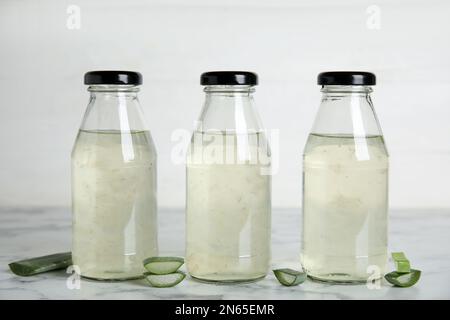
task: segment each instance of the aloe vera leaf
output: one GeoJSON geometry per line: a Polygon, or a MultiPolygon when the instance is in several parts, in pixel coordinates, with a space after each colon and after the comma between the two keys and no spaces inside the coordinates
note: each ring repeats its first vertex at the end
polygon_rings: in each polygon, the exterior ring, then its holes
{"type": "Polygon", "coordinates": [[[392,272],[389,273],[384,276],[387,281],[395,286],[404,288],[413,286],[415,284],[419,281],[421,274],[421,270],[411,269],[410,272],[406,273],[401,273],[396,271],[392,272]]]}
{"type": "Polygon", "coordinates": [[[408,273],[411,271],[410,264],[409,260],[408,260],[403,252],[394,252],[391,254],[393,259],[396,266],[396,271],[400,273],[408,273]]]}
{"type": "Polygon", "coordinates": [[[173,273],[161,275],[162,274],[145,274],[146,279],[150,284],[151,286],[159,288],[166,288],[175,286],[185,279],[185,275],[182,271],[178,271],[173,273]]]}
{"type": "Polygon", "coordinates": [[[276,277],[281,284],[285,286],[295,286],[302,283],[306,280],[307,276],[306,273],[287,268],[283,268],[285,269],[279,269],[273,270],[274,273],[276,277]]]}
{"type": "Polygon", "coordinates": [[[180,257],[151,257],[144,260],[143,263],[146,270],[153,274],[157,274],[160,275],[173,273],[177,271],[184,263],[184,259],[180,257]]]}
{"type": "Polygon", "coordinates": [[[10,263],[9,266],[12,272],[17,275],[22,276],[29,276],[37,274],[60,269],[64,269],[71,265],[72,265],[71,252],[67,252],[63,253],[60,253],[38,257],[18,261],[10,263]]]}

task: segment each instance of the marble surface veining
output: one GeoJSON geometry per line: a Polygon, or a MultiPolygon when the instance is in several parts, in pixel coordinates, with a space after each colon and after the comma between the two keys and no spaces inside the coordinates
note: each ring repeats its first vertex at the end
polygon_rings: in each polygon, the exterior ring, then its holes
{"type": "MultiPolygon", "coordinates": [[[[450,209],[438,209],[391,210],[390,221],[389,251],[405,251],[414,268],[422,270],[422,277],[419,283],[410,288],[394,288],[384,281],[379,289],[370,289],[365,285],[333,285],[315,282],[308,280],[298,287],[282,287],[271,273],[263,280],[255,283],[235,285],[213,285],[200,283],[188,278],[176,287],[161,289],[149,287],[144,280],[121,282],[98,282],[81,279],[80,288],[68,289],[67,282],[70,275],[63,270],[27,277],[19,277],[9,272],[8,263],[16,260],[70,250],[71,230],[71,217],[69,208],[0,208],[0,299],[206,299],[398,299],[450,299],[450,209]]],[[[272,243],[272,267],[287,267],[300,268],[299,256],[300,246],[300,209],[273,209],[272,243]]],[[[159,211],[159,238],[161,255],[184,255],[184,214],[182,210],[163,210],[159,211]]],[[[393,271],[394,267],[391,262],[390,267],[393,271]]]]}

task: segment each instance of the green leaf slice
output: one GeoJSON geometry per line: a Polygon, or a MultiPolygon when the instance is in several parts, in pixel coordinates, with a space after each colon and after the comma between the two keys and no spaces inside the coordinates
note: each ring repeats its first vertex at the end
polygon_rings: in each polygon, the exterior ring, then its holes
{"type": "Polygon", "coordinates": [[[421,270],[411,269],[410,272],[406,273],[396,272],[398,271],[391,272],[385,275],[385,278],[387,281],[395,286],[404,288],[413,286],[415,284],[419,281],[421,274],[421,270]]]}
{"type": "Polygon", "coordinates": [[[153,274],[161,275],[173,273],[177,271],[184,263],[184,259],[180,257],[151,257],[144,260],[143,263],[146,270],[153,274]]]}
{"type": "Polygon", "coordinates": [[[408,273],[411,271],[410,264],[409,260],[408,260],[403,252],[394,252],[391,254],[393,259],[396,266],[396,269],[398,273],[408,273]]]}
{"type": "Polygon", "coordinates": [[[10,263],[9,267],[14,274],[21,276],[29,276],[50,271],[54,270],[63,269],[67,268],[68,266],[72,265],[71,252],[67,252],[63,253],[60,253],[38,257],[18,261],[10,263]]]}
{"type": "Polygon", "coordinates": [[[273,270],[273,272],[280,283],[285,286],[294,286],[298,285],[302,283],[306,280],[307,276],[306,273],[291,269],[287,268],[282,268],[284,269],[279,269],[273,270]]]}
{"type": "Polygon", "coordinates": [[[166,288],[175,286],[185,279],[185,275],[182,271],[178,271],[173,273],[167,274],[151,274],[149,273],[145,274],[146,279],[150,284],[151,286],[159,288],[166,288]]]}

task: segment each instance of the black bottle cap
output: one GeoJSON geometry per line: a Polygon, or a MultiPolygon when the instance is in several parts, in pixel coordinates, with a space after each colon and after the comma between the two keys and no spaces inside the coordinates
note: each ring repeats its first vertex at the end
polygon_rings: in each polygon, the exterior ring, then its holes
{"type": "Polygon", "coordinates": [[[210,72],[206,72],[201,75],[200,81],[201,85],[206,85],[204,86],[213,85],[258,85],[258,77],[256,73],[244,71],[212,71],[210,72]]]}
{"type": "Polygon", "coordinates": [[[109,84],[114,85],[142,85],[142,76],[139,72],[127,71],[115,71],[109,70],[107,71],[91,71],[87,72],[84,76],[84,84],[89,85],[100,85],[105,84],[105,85],[109,84]]]}
{"type": "Polygon", "coordinates": [[[323,72],[318,75],[317,82],[320,85],[372,85],[376,85],[376,78],[375,74],[369,72],[357,71],[331,71],[329,72],[323,72]]]}

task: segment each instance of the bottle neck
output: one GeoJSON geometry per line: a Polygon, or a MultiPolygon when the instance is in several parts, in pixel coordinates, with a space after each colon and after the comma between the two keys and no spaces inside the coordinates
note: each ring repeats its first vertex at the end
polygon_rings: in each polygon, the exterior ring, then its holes
{"type": "Polygon", "coordinates": [[[341,135],[359,137],[377,136],[382,135],[380,127],[375,113],[370,95],[372,91],[371,86],[352,86],[330,85],[324,85],[320,91],[323,93],[320,107],[313,126],[312,133],[328,135],[341,135]]]}
{"type": "Polygon", "coordinates": [[[91,98],[94,97],[98,99],[103,97],[108,98],[119,97],[123,97],[129,99],[137,98],[137,94],[140,90],[140,86],[130,85],[90,85],[87,90],[91,93],[91,98]]]}
{"type": "Polygon", "coordinates": [[[139,86],[131,85],[92,85],[87,88],[90,93],[90,100],[81,127],[82,130],[118,131],[123,132],[141,131],[147,129],[137,95],[140,89],[139,86]]]}
{"type": "Polygon", "coordinates": [[[254,106],[253,94],[255,90],[254,86],[246,85],[234,85],[230,86],[224,85],[214,85],[204,87],[205,97],[205,101],[198,123],[197,130],[205,132],[208,131],[248,132],[258,132],[262,130],[258,116],[254,106]]]}
{"type": "Polygon", "coordinates": [[[326,85],[322,86],[321,91],[322,92],[324,96],[336,97],[357,96],[366,96],[370,95],[373,91],[371,87],[369,86],[362,86],[342,85],[326,85]]]}
{"type": "Polygon", "coordinates": [[[205,86],[204,91],[207,95],[216,96],[251,96],[255,90],[254,86],[246,85],[212,85],[210,86],[205,86]]]}

